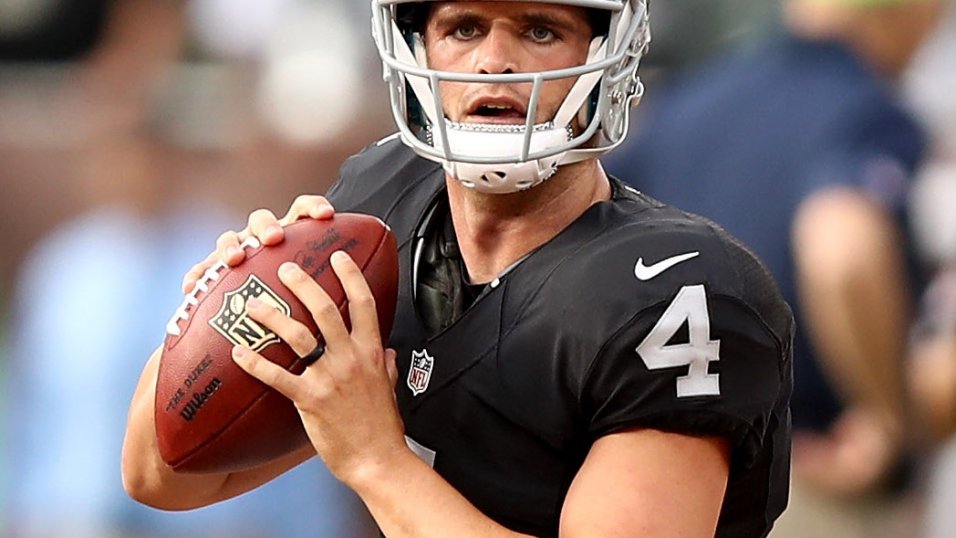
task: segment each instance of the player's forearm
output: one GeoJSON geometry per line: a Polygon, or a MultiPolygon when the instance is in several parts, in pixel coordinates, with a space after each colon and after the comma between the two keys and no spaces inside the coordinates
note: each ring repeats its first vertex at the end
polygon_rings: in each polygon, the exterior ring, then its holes
{"type": "Polygon", "coordinates": [[[898,282],[880,282],[888,279],[861,271],[849,276],[845,283],[822,284],[817,290],[808,290],[818,297],[811,324],[815,329],[815,336],[826,370],[831,373],[841,390],[852,402],[880,409],[884,412],[900,411],[902,391],[900,369],[904,337],[903,304],[898,282]]]}
{"type": "Polygon", "coordinates": [[[901,421],[903,411],[902,360],[904,355],[909,312],[900,241],[897,232],[887,216],[857,193],[837,191],[821,195],[804,206],[795,226],[795,256],[798,268],[801,297],[812,339],[825,369],[850,403],[866,407],[892,422],[901,421]]]}
{"type": "Polygon", "coordinates": [[[847,292],[848,316],[854,338],[839,339],[836,344],[844,355],[858,357],[859,361],[851,361],[846,365],[853,370],[848,373],[851,380],[858,375],[862,401],[879,410],[893,426],[902,427],[904,408],[903,364],[910,306],[906,299],[904,274],[887,250],[870,271],[862,272],[857,281],[847,292]],[[850,355],[854,349],[858,350],[856,355],[850,355]]]}
{"type": "Polygon", "coordinates": [[[354,489],[366,504],[384,534],[390,538],[430,537],[491,538],[528,536],[510,531],[487,517],[471,504],[436,472],[411,452],[407,451],[396,455],[387,462],[369,465],[346,480],[347,484],[354,489]]]}
{"type": "Polygon", "coordinates": [[[124,487],[129,495],[137,501],[157,508],[169,510],[184,510],[207,505],[230,498],[257,487],[315,454],[310,447],[286,456],[263,467],[240,472],[216,474],[195,474],[177,473],[163,461],[159,451],[155,432],[154,413],[155,390],[160,351],[158,349],[149,360],[138,383],[130,408],[122,455],[122,475],[124,487]]]}
{"type": "Polygon", "coordinates": [[[208,503],[214,494],[225,481],[226,477],[198,476],[179,475],[163,462],[159,452],[154,425],[154,406],[156,379],[160,353],[158,349],[149,359],[136,388],[130,408],[122,455],[122,473],[124,487],[129,495],[139,502],[158,508],[173,510],[193,508],[208,503]]]}
{"type": "Polygon", "coordinates": [[[908,377],[915,413],[931,442],[941,442],[951,437],[956,431],[956,335],[946,333],[924,337],[915,343],[911,352],[908,377]]]}

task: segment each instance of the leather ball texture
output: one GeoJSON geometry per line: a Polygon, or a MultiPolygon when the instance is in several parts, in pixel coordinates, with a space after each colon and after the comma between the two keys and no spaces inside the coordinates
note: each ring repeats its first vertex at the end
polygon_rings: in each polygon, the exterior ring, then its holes
{"type": "Polygon", "coordinates": [[[311,313],[277,277],[278,266],[287,261],[297,262],[329,294],[348,325],[348,302],[341,284],[331,266],[329,256],[338,249],[347,252],[360,267],[374,295],[383,342],[387,340],[394,316],[398,281],[397,245],[393,232],[378,218],[355,213],[338,213],[326,220],[304,219],[284,227],[285,239],[277,245],[261,246],[254,238],[244,243],[247,258],[231,269],[221,262],[208,270],[169,322],[160,360],[155,397],[155,421],[159,452],[166,463],[180,472],[227,472],[251,468],[273,460],[309,443],[293,402],[237,367],[230,355],[235,344],[246,345],[293,374],[299,374],[305,369],[298,355],[272,331],[248,317],[245,307],[248,298],[257,297],[306,325],[322,342],[311,313]]]}

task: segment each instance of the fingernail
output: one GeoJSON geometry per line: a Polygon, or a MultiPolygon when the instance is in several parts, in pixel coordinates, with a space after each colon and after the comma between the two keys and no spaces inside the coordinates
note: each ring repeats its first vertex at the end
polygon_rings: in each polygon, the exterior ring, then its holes
{"type": "Polygon", "coordinates": [[[233,347],[232,351],[232,355],[234,360],[241,360],[247,357],[247,350],[243,347],[238,345],[233,347]]]}
{"type": "Polygon", "coordinates": [[[257,297],[252,297],[248,299],[247,304],[247,308],[257,309],[263,305],[263,302],[257,297]]]}
{"type": "Polygon", "coordinates": [[[340,262],[348,258],[348,254],[341,250],[337,250],[329,257],[333,261],[340,262]]]}

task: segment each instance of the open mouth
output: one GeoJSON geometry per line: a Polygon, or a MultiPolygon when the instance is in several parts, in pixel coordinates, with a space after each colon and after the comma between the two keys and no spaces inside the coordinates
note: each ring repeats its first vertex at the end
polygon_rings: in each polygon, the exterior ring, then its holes
{"type": "Polygon", "coordinates": [[[507,99],[483,99],[474,104],[470,109],[465,120],[466,122],[483,123],[494,123],[523,124],[526,120],[526,109],[518,103],[507,99]]]}
{"type": "Polygon", "coordinates": [[[481,105],[475,111],[473,115],[485,117],[498,118],[524,118],[524,114],[509,105],[481,105]]]}

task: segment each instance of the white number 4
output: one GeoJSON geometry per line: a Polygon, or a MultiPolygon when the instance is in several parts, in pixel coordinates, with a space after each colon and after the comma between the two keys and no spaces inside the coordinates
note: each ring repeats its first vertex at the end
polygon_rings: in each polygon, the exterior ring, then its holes
{"type": "Polygon", "coordinates": [[[708,373],[709,363],[719,361],[719,340],[710,340],[710,325],[705,292],[703,284],[682,287],[658,322],[636,349],[648,369],[653,370],[683,366],[688,366],[687,374],[677,378],[676,391],[677,397],[712,396],[720,394],[719,374],[708,373]],[[686,320],[689,336],[688,343],[667,345],[686,320]]]}

